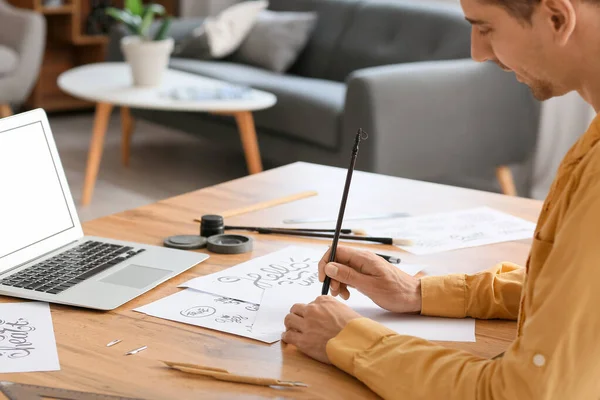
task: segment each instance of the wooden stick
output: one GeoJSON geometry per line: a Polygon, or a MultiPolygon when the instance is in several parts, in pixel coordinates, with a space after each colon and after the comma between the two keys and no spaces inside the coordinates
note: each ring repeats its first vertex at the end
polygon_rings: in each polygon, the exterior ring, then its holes
{"type": "MultiPolygon", "coordinates": [[[[314,196],[318,195],[318,193],[314,191],[305,191],[307,192],[302,192],[292,195],[259,203],[249,206],[241,208],[229,210],[218,214],[226,218],[256,211],[295,201],[314,196]]],[[[202,218],[197,218],[193,220],[200,223],[202,218]]]]}
{"type": "Polygon", "coordinates": [[[188,373],[211,377],[219,380],[237,383],[242,383],[263,386],[285,386],[289,387],[302,386],[306,387],[307,385],[301,382],[283,381],[272,378],[267,378],[247,376],[232,374],[225,370],[211,367],[198,366],[193,364],[168,362],[162,361],[170,367],[177,370],[188,373]]]}

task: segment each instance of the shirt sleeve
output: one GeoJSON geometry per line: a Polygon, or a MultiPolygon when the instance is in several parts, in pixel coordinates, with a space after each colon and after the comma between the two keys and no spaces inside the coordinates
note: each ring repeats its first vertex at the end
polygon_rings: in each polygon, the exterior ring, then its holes
{"type": "Polygon", "coordinates": [[[422,310],[421,315],[459,318],[469,317],[483,319],[489,319],[494,318],[516,320],[518,313],[525,274],[524,268],[512,263],[505,262],[497,265],[490,269],[473,275],[457,274],[425,277],[421,278],[422,310]]]}
{"type": "Polygon", "coordinates": [[[536,267],[534,286],[525,288],[524,312],[526,316],[520,336],[509,346],[503,357],[491,360],[482,358],[463,351],[451,349],[414,337],[399,335],[375,322],[364,318],[353,320],[334,338],[327,343],[327,353],[333,364],[362,381],[382,397],[388,399],[459,399],[463,400],[534,399],[596,399],[600,397],[600,362],[600,347],[597,342],[600,329],[600,314],[597,310],[600,299],[600,291],[597,286],[600,281],[600,247],[597,242],[600,237],[600,177],[596,177],[597,183],[572,197],[569,210],[562,216],[563,224],[552,245],[547,243],[545,254],[533,255],[543,264],[536,267]]]}

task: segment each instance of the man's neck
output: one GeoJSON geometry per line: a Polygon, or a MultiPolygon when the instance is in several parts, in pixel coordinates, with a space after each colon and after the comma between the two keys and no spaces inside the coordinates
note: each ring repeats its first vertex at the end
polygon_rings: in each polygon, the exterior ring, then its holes
{"type": "Polygon", "coordinates": [[[600,112],[600,34],[600,7],[593,5],[586,5],[587,12],[578,15],[578,24],[583,27],[578,33],[579,49],[579,60],[574,59],[569,61],[576,65],[576,71],[572,71],[578,78],[579,83],[577,91],[583,99],[591,105],[595,109],[596,113],[600,112]]]}

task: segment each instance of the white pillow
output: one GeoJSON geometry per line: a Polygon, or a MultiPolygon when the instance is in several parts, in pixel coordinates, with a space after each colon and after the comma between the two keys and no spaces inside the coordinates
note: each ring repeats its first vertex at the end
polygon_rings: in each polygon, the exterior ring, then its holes
{"type": "Polygon", "coordinates": [[[268,7],[268,1],[264,0],[253,0],[236,4],[224,10],[215,17],[208,17],[204,24],[204,28],[206,33],[210,48],[211,55],[215,58],[223,58],[233,53],[241,45],[253,26],[260,12],[268,7]]]}

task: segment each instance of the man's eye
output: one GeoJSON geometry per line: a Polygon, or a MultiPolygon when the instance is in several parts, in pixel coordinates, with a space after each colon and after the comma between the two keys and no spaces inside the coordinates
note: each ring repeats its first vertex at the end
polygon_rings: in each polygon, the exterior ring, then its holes
{"type": "Polygon", "coordinates": [[[480,27],[479,32],[481,36],[485,36],[491,33],[491,29],[489,28],[481,28],[480,27]]]}

